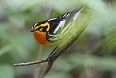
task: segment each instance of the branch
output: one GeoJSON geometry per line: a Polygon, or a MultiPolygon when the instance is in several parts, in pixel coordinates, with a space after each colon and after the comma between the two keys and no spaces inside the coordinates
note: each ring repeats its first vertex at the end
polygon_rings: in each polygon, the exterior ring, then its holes
{"type": "MultiPolygon", "coordinates": [[[[38,64],[35,69],[34,73],[34,77],[32,78],[38,78],[40,74],[41,70],[40,64],[38,64]]],[[[40,45],[38,57],[38,60],[41,60],[41,58],[43,50],[43,47],[44,46],[40,45]]]]}
{"type": "Polygon", "coordinates": [[[60,48],[57,49],[57,47],[54,49],[48,57],[48,58],[44,60],[40,60],[31,62],[24,63],[14,64],[14,66],[25,66],[29,65],[38,64],[46,62],[48,62],[48,64],[46,68],[41,74],[39,77],[40,78],[41,78],[45,77],[51,68],[55,60],[63,53],[64,53],[64,51],[68,49],[74,41],[78,40],[77,39],[85,29],[87,27],[91,20],[90,15],[91,14],[86,15],[86,13],[83,17],[83,20],[78,19],[78,22],[75,24],[80,26],[77,28],[78,30],[73,37],[72,39],[71,37],[71,41],[66,43],[65,45],[60,48]]]}
{"type": "Polygon", "coordinates": [[[71,38],[73,39],[65,45],[61,48],[60,48],[54,52],[53,52],[49,55],[47,59],[48,59],[48,64],[46,68],[42,73],[39,78],[44,78],[51,68],[55,60],[63,53],[64,53],[64,51],[68,49],[74,41],[78,40],[77,39],[85,29],[88,25],[91,19],[90,18],[87,23],[86,20],[89,18],[85,17],[86,18],[82,21],[85,23],[82,24],[83,28],[79,30],[76,34],[77,35],[73,37],[75,38],[71,38]]]}
{"type": "Polygon", "coordinates": [[[47,74],[51,68],[55,60],[51,61],[50,60],[50,64],[49,62],[46,68],[41,74],[39,77],[40,78],[44,78],[47,74]]]}
{"type": "Polygon", "coordinates": [[[47,59],[43,60],[33,61],[32,62],[22,63],[14,64],[14,66],[26,66],[31,65],[38,64],[42,63],[47,62],[47,59]]]}

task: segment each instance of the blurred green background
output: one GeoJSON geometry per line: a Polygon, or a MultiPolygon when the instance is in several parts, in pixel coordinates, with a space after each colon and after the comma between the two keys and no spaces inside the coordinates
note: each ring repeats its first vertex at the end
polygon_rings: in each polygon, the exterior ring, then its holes
{"type": "MultiPolygon", "coordinates": [[[[38,59],[40,47],[40,45],[34,40],[33,35],[30,31],[31,27],[35,22],[40,21],[47,19],[51,16],[51,17],[55,17],[62,14],[72,10],[72,9],[76,8],[81,5],[87,5],[90,9],[93,14],[93,19],[89,26],[86,29],[81,35],[77,41],[62,55],[56,60],[52,68],[48,74],[45,78],[116,78],[116,0],[0,0],[0,78],[34,78],[34,74],[36,69],[37,69],[36,65],[31,66],[15,67],[14,68],[13,64],[23,62],[33,61],[38,59]]],[[[45,59],[50,53],[53,49],[54,48],[45,47],[41,56],[41,59],[45,59]]],[[[45,64],[41,64],[41,70],[43,70],[46,66],[46,62],[45,64]]]]}

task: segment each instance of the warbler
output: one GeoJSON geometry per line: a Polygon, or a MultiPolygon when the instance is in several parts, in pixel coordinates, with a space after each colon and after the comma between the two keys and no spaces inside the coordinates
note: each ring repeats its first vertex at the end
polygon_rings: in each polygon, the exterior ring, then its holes
{"type": "Polygon", "coordinates": [[[34,32],[34,36],[35,40],[41,44],[41,45],[46,46],[57,46],[68,41],[70,38],[71,40],[71,36],[74,35],[74,29],[76,28],[74,24],[81,11],[82,11],[84,7],[79,8],[78,10],[74,10],[70,12],[65,13],[57,17],[51,18],[44,21],[38,22],[37,22],[33,25],[31,30],[29,31],[34,32]]]}

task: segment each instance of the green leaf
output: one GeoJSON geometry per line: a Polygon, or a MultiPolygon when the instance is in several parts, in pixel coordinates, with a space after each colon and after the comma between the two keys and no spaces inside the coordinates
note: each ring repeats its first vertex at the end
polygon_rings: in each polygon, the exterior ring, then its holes
{"type": "Polygon", "coordinates": [[[98,68],[102,70],[112,70],[116,69],[116,60],[115,62],[116,58],[111,57],[113,58],[104,57],[100,58],[100,57],[91,56],[87,56],[79,55],[77,53],[77,56],[71,55],[71,57],[68,57],[67,61],[68,60],[72,62],[72,66],[77,67],[75,66],[80,65],[86,67],[98,68]]]}
{"type": "Polygon", "coordinates": [[[9,45],[7,45],[3,47],[0,49],[0,56],[1,56],[13,48],[9,45]]]}
{"type": "Polygon", "coordinates": [[[12,66],[6,64],[2,64],[1,66],[0,64],[0,78],[14,78],[14,70],[12,66]]]}
{"type": "Polygon", "coordinates": [[[25,21],[24,17],[26,16],[15,14],[17,15],[14,15],[10,16],[10,19],[13,24],[19,28],[22,28],[24,25],[25,21]]]}

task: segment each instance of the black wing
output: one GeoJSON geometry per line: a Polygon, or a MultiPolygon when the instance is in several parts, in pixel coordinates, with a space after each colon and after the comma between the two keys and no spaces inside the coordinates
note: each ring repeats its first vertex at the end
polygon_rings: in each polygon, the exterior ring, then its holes
{"type": "Polygon", "coordinates": [[[58,31],[61,30],[62,27],[67,26],[68,23],[74,19],[71,18],[74,18],[75,14],[79,12],[77,11],[79,11],[84,8],[82,6],[81,8],[77,10],[77,9],[74,10],[70,12],[68,12],[55,18],[49,19],[48,22],[50,23],[50,27],[49,34],[53,35],[54,34],[58,31]],[[59,25],[61,24],[64,25],[64,26],[59,25]],[[63,23],[64,23],[65,24],[63,24],[63,23]],[[60,28],[60,26],[61,26],[61,27],[60,28]],[[56,32],[55,33],[55,31],[56,31],[56,32]]]}

